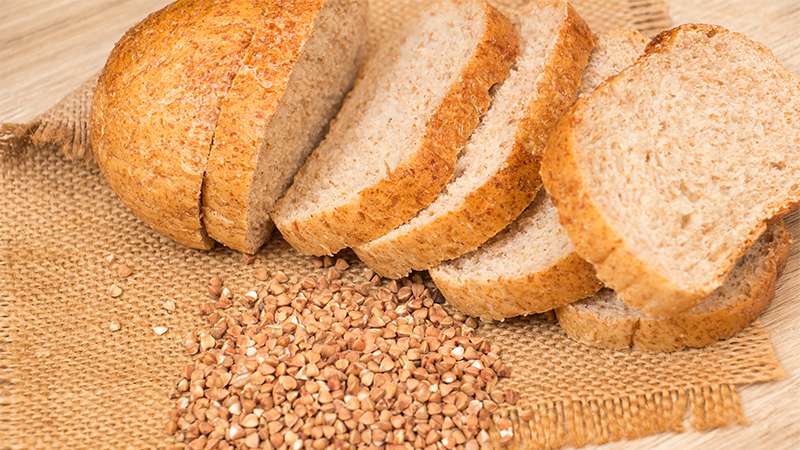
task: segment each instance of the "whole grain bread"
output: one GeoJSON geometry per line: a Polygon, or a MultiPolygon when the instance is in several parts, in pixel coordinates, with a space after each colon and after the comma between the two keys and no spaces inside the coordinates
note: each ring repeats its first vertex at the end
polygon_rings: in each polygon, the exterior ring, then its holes
{"type": "Polygon", "coordinates": [[[585,298],[600,289],[601,285],[594,275],[591,265],[575,254],[573,246],[565,232],[559,225],[556,211],[545,192],[541,191],[533,202],[515,222],[476,251],[430,269],[430,276],[449,304],[467,314],[489,320],[501,320],[511,317],[546,312],[559,306],[585,298]]]}
{"type": "MultiPolygon", "coordinates": [[[[540,192],[537,198],[513,224],[475,252],[429,270],[432,278],[449,303],[466,313],[488,319],[500,320],[514,316],[541,313],[581,299],[594,293],[602,286],[595,276],[592,266],[578,256],[568,236],[559,223],[558,215],[546,193],[540,192]]],[[[586,95],[609,76],[635,62],[649,41],[637,31],[614,30],[597,36],[597,42],[582,78],[580,95],[586,95]]]]}
{"type": "Polygon", "coordinates": [[[674,317],[662,318],[649,317],[625,305],[611,289],[604,289],[593,297],[559,308],[557,314],[560,323],[567,335],[576,340],[590,345],[613,349],[633,348],[646,351],[670,352],[688,348],[699,348],[733,336],[746,327],[768,307],[774,295],[775,284],[789,253],[790,237],[782,221],[771,226],[737,264],[724,284],[698,305],[674,317]]]}
{"type": "Polygon", "coordinates": [[[354,76],[356,56],[363,46],[366,15],[363,0],[301,0],[290,2],[270,2],[255,0],[180,0],[153,14],[129,30],[115,46],[98,81],[92,108],[91,133],[94,156],[108,183],[133,213],[153,228],[184,245],[205,249],[212,247],[214,238],[243,251],[253,252],[269,232],[268,209],[316,139],[354,76]],[[308,88],[312,78],[328,91],[322,94],[308,88]],[[282,127],[294,136],[286,139],[274,128],[282,127]],[[342,28],[334,31],[333,17],[342,28]],[[327,70],[323,77],[317,70],[327,70]],[[211,184],[203,189],[204,180],[211,184]]]}
{"type": "Polygon", "coordinates": [[[376,238],[408,220],[434,200],[453,174],[457,155],[490,103],[490,89],[505,79],[518,52],[517,36],[512,25],[505,17],[483,0],[441,0],[432,3],[395,39],[383,43],[371,56],[333,123],[327,136],[296,175],[293,184],[275,208],[273,219],[285,239],[302,253],[320,255],[333,253],[347,246],[355,246],[376,238]]]}
{"type": "Polygon", "coordinates": [[[561,121],[545,153],[542,169],[544,185],[553,197],[562,222],[580,254],[594,265],[599,278],[630,306],[652,316],[676,315],[694,306],[720,287],[736,262],[766,229],[768,221],[794,208],[800,199],[800,82],[766,48],[736,33],[711,25],[685,25],[659,35],[638,62],[599,87],[593,94],[579,101],[561,121]]]}
{"type": "Polygon", "coordinates": [[[425,270],[443,261],[458,257],[477,248],[512,222],[529,204],[540,187],[539,162],[549,131],[573,101],[593,44],[593,37],[587,26],[565,0],[539,0],[530,3],[513,18],[519,32],[521,53],[508,78],[497,90],[490,108],[462,152],[457,162],[454,177],[432,204],[417,214],[413,219],[378,238],[355,248],[355,252],[372,269],[384,277],[397,278],[405,276],[412,270],[425,270]]]}
{"type": "Polygon", "coordinates": [[[223,100],[203,185],[203,220],[210,237],[227,246],[246,253],[255,253],[269,236],[273,226],[269,214],[277,200],[286,190],[298,168],[321,139],[324,131],[356,77],[367,34],[367,0],[297,0],[290,2],[260,2],[265,8],[263,26],[256,31],[244,57],[242,65],[223,100]]]}
{"type": "Polygon", "coordinates": [[[213,244],[201,224],[201,186],[219,112],[220,101],[237,72],[262,13],[262,8],[250,1],[214,1],[188,0],[174,3],[152,14],[128,31],[115,46],[99,78],[92,105],[91,136],[94,156],[106,180],[125,205],[138,217],[153,228],[184,245],[196,248],[210,248],[213,244]]]}

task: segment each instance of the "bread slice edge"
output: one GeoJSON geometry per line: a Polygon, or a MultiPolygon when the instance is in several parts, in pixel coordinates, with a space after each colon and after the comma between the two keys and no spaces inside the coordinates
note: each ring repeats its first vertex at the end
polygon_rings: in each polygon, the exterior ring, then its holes
{"type": "MultiPolygon", "coordinates": [[[[357,246],[378,237],[406,221],[433,201],[452,176],[457,155],[490,103],[490,89],[507,77],[510,67],[519,51],[517,34],[509,20],[487,2],[482,1],[486,17],[486,26],[474,53],[459,76],[458,80],[449,90],[427,123],[425,135],[417,153],[376,184],[362,191],[354,201],[300,220],[283,220],[282,214],[275,214],[273,218],[284,239],[300,253],[319,256],[332,254],[346,247],[357,246]]],[[[276,210],[288,207],[279,201],[276,210]]]]}
{"type": "MultiPolygon", "coordinates": [[[[274,20],[281,19],[285,24],[281,29],[269,28],[258,31],[253,43],[248,49],[245,63],[235,77],[229,94],[223,100],[203,184],[203,222],[210,237],[223,245],[248,254],[254,254],[268,238],[273,228],[269,213],[280,196],[274,197],[272,204],[259,205],[255,196],[259,186],[259,170],[281,160],[279,156],[273,156],[278,150],[289,151],[294,158],[281,168],[282,175],[273,174],[275,179],[287,178],[284,184],[288,184],[299,165],[318,142],[321,132],[335,113],[342,98],[352,85],[366,38],[366,23],[360,40],[339,44],[347,58],[322,60],[310,59],[308,53],[319,46],[329,44],[332,15],[339,9],[349,8],[349,18],[338,20],[339,32],[346,33],[358,29],[366,19],[366,0],[355,0],[348,2],[338,0],[334,2],[302,2],[288,6],[266,5],[267,12],[274,20]],[[285,147],[290,144],[276,143],[269,138],[280,119],[292,120],[286,102],[292,99],[296,102],[303,99],[290,90],[310,81],[301,77],[299,82],[295,77],[301,69],[323,78],[319,65],[336,63],[341,74],[334,78],[348,78],[347,86],[326,86],[336,92],[345,87],[335,104],[324,103],[337,98],[314,95],[314,101],[303,102],[306,108],[296,109],[294,114],[320,114],[325,124],[304,121],[301,136],[313,138],[301,147],[285,147]],[[269,69],[261,67],[268,63],[269,69]],[[270,210],[261,210],[265,205],[270,210]],[[356,61],[348,60],[352,55],[356,61]]],[[[301,145],[304,141],[298,140],[292,144],[301,145]]]]}
{"type": "Polygon", "coordinates": [[[570,338],[592,346],[616,350],[632,348],[650,352],[671,352],[689,348],[700,348],[734,336],[752,323],[769,305],[773,298],[777,281],[789,256],[791,238],[782,221],[778,221],[765,232],[773,234],[769,255],[764,262],[767,266],[755,280],[748,280],[751,287],[750,295],[739,299],[733,304],[717,309],[704,310],[696,313],[690,311],[673,317],[661,318],[622,316],[612,319],[600,316],[587,308],[569,305],[559,308],[556,312],[561,327],[570,338]]]}
{"type": "Polygon", "coordinates": [[[595,276],[592,266],[572,252],[562,258],[544,270],[515,277],[503,277],[487,280],[471,280],[461,281],[448,276],[445,272],[433,268],[429,272],[436,286],[448,302],[462,312],[486,320],[503,320],[513,317],[547,312],[561,306],[581,299],[596,292],[602,286],[595,276]]]}
{"type": "Polygon", "coordinates": [[[444,261],[456,258],[476,249],[515,219],[530,203],[541,186],[539,171],[541,154],[546,143],[546,135],[575,98],[582,74],[594,44],[594,38],[588,26],[569,3],[565,3],[566,13],[551,51],[537,84],[542,90],[527,107],[527,113],[518,124],[512,151],[503,167],[481,186],[467,195],[458,208],[438,217],[431,222],[390,238],[384,236],[354,248],[356,253],[372,270],[385,277],[400,278],[415,270],[426,270],[444,261]]]}
{"type": "MultiPolygon", "coordinates": [[[[711,282],[693,289],[686,289],[679,286],[641,258],[623,242],[622,238],[606,220],[601,208],[594,202],[582,177],[576,157],[576,143],[571,131],[582,111],[586,99],[583,98],[563,117],[552,136],[544,155],[541,172],[544,185],[557,207],[562,224],[572,239],[579,254],[594,265],[598,277],[607,285],[615,290],[628,305],[650,315],[661,316],[674,316],[696,305],[721,285],[734,265],[764,232],[769,221],[795,208],[798,204],[787,205],[754,227],[735,255],[727,261],[725,269],[716,274],[711,282]]],[[[649,45],[641,58],[646,58],[658,52],[666,51],[666,46],[675,34],[687,29],[699,29],[709,33],[730,32],[721,27],[710,25],[688,24],[664,32],[649,45]]],[[[598,89],[618,78],[619,74],[605,81],[598,89]]]]}

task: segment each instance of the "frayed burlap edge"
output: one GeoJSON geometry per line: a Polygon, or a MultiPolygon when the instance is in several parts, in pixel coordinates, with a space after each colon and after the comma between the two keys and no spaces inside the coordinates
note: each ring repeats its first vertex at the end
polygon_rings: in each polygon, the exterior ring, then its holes
{"type": "MultiPolygon", "coordinates": [[[[514,422],[515,436],[509,447],[531,449],[551,449],[565,447],[581,447],[592,444],[598,445],[621,440],[630,440],[665,432],[682,432],[686,430],[686,421],[694,431],[703,431],[731,425],[743,425],[747,423],[735,385],[723,384],[721,385],[695,386],[618,398],[542,403],[525,410],[512,409],[500,414],[514,422]]],[[[500,440],[497,431],[493,430],[494,438],[500,440]]]]}
{"type": "Polygon", "coordinates": [[[93,163],[90,147],[89,128],[90,105],[96,83],[96,77],[86,81],[77,89],[69,94],[48,110],[28,123],[18,124],[0,124],[0,161],[9,162],[16,158],[22,157],[24,152],[30,150],[47,150],[54,149],[60,152],[70,160],[93,163]]]}

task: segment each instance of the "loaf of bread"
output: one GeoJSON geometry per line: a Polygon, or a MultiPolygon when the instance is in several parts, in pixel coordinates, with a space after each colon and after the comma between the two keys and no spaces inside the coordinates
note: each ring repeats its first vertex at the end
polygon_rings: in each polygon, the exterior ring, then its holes
{"type": "MultiPolygon", "coordinates": [[[[557,213],[546,193],[540,192],[537,198],[512,225],[475,252],[442,264],[430,270],[430,275],[449,303],[468,314],[488,319],[500,320],[514,316],[541,313],[586,297],[596,292],[602,286],[595,276],[592,266],[579,256],[559,221],[557,213]]],[[[614,30],[599,35],[581,82],[580,95],[586,95],[607,78],[633,63],[643,51],[648,41],[638,31],[614,30]]]]}
{"type": "Polygon", "coordinates": [[[530,3],[513,18],[519,32],[521,53],[509,77],[497,90],[491,107],[458,158],[454,177],[433,203],[408,222],[378,238],[355,248],[355,252],[371,269],[385,277],[396,278],[405,276],[412,270],[425,270],[443,261],[455,258],[475,249],[508,225],[525,209],[541,186],[538,163],[549,131],[572,102],[593,45],[593,38],[587,26],[566,1],[538,0],[530,3]]]}
{"type": "Polygon", "coordinates": [[[114,48],[99,79],[93,103],[91,123],[92,146],[96,160],[109,185],[134,214],[156,230],[188,247],[208,249],[215,240],[252,254],[270,233],[269,211],[304,158],[315,145],[355,77],[366,36],[366,0],[302,0],[286,2],[243,0],[187,0],[174,3],[151,15],[127,32],[114,48]]]}
{"type": "Polygon", "coordinates": [[[612,290],[606,289],[587,299],[559,308],[557,314],[560,324],[569,337],[587,344],[612,349],[622,349],[633,348],[646,351],[670,352],[690,347],[703,347],[733,336],[746,327],[768,307],[774,295],[775,283],[789,254],[790,237],[782,221],[770,226],[766,232],[737,264],[724,284],[698,305],[674,317],[661,318],[649,317],[625,305],[612,290]]]}
{"type": "Polygon", "coordinates": [[[284,197],[277,204],[273,218],[283,237],[301,253],[317,255],[332,254],[345,247],[359,245],[376,238],[407,221],[433,201],[453,175],[457,156],[491,102],[490,89],[506,78],[518,52],[518,39],[511,22],[483,0],[438,0],[429,4],[398,38],[384,43],[372,54],[324,140],[308,159],[284,197]]]}
{"type": "Polygon", "coordinates": [[[583,99],[562,119],[546,151],[542,167],[543,182],[558,208],[561,221],[580,255],[593,264],[600,279],[628,305],[652,316],[677,315],[701,302],[723,284],[736,262],[765,230],[768,221],[794,208],[800,200],[800,79],[784,68],[769,50],[739,34],[710,25],[685,25],[664,33],[652,42],[641,59],[583,99]]]}

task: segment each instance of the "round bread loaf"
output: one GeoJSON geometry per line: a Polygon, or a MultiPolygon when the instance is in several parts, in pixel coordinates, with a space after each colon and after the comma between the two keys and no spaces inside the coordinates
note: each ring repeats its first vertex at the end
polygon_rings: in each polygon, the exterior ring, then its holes
{"type": "Polygon", "coordinates": [[[245,253],[254,253],[272,231],[269,213],[308,154],[314,148],[355,78],[366,35],[366,0],[180,0],[147,17],[123,36],[112,52],[97,84],[91,123],[92,146],[95,158],[109,185],[136,216],[156,230],[186,246],[202,249],[211,248],[215,240],[245,253]]]}

